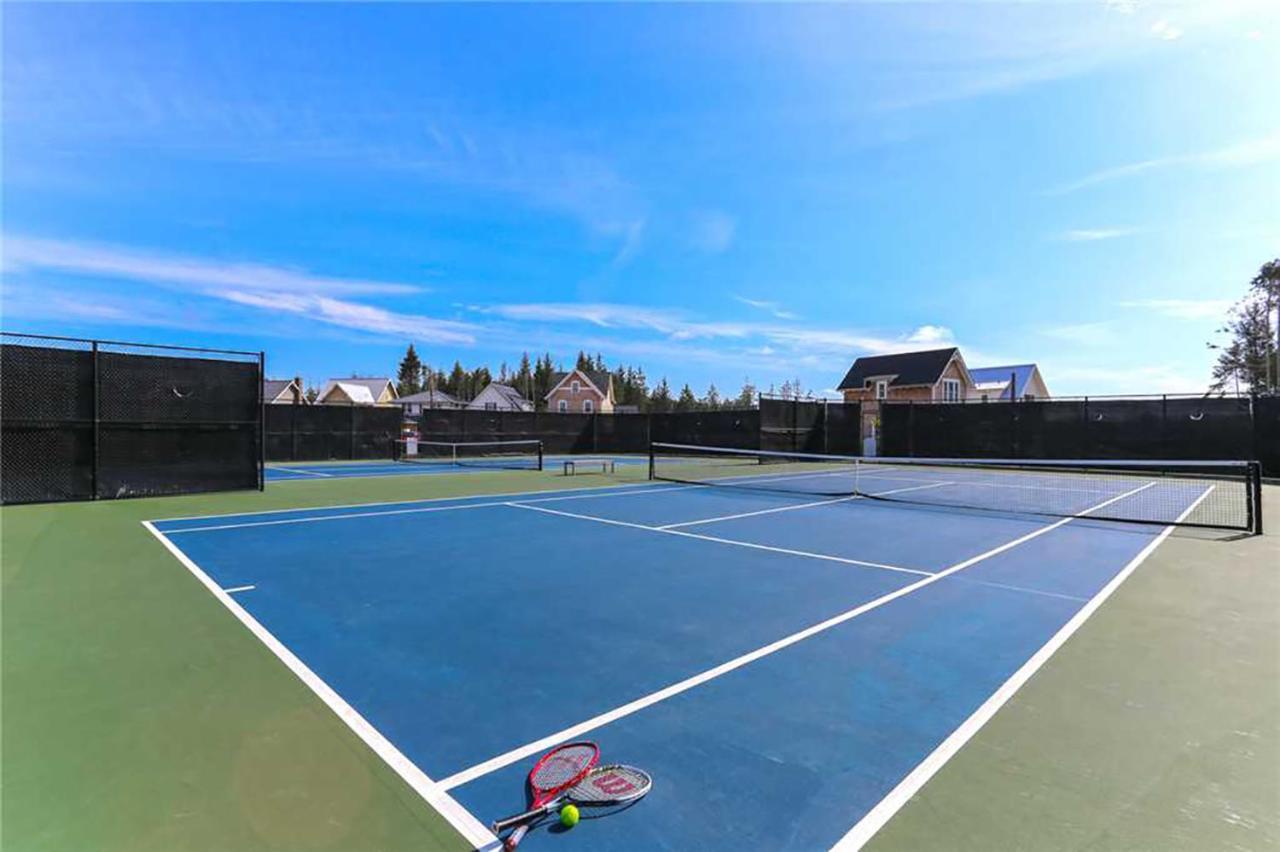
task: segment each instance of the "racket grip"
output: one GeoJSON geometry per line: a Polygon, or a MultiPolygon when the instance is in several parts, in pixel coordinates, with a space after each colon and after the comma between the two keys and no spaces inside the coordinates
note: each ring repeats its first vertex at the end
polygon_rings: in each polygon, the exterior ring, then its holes
{"type": "Polygon", "coordinates": [[[525,823],[546,813],[553,807],[554,803],[542,805],[520,814],[497,821],[492,824],[491,828],[495,834],[500,833],[507,829],[520,824],[525,823]]]}
{"type": "Polygon", "coordinates": [[[528,823],[520,825],[504,842],[504,849],[509,850],[515,850],[529,829],[528,823]]]}

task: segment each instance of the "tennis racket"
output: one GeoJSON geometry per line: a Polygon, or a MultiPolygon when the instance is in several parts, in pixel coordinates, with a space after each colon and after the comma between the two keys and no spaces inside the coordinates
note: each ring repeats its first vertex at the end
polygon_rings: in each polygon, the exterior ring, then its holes
{"type": "MultiPolygon", "coordinates": [[[[599,748],[594,742],[581,741],[561,745],[544,755],[532,768],[528,777],[528,785],[533,797],[532,809],[536,811],[558,798],[561,794],[581,781],[599,760],[599,748]]],[[[528,824],[520,824],[504,843],[506,850],[515,849],[528,831],[528,824]]],[[[504,820],[494,825],[495,833],[521,821],[504,820]]]]}
{"type": "Polygon", "coordinates": [[[525,812],[496,822],[493,827],[496,833],[518,824],[524,826],[542,816],[555,810],[568,801],[586,807],[618,806],[628,804],[646,795],[652,787],[652,779],[646,772],[631,766],[616,764],[595,767],[574,785],[560,795],[525,812]]]}

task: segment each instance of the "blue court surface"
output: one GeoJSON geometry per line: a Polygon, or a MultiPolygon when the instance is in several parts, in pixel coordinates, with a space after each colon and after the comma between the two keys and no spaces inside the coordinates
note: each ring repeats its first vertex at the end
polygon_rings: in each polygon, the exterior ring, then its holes
{"type": "MultiPolygon", "coordinates": [[[[466,498],[159,521],[152,527],[203,582],[474,844],[492,844],[485,825],[525,806],[524,777],[539,754],[559,743],[584,737],[600,743],[603,761],[636,764],[656,779],[652,793],[632,808],[562,831],[547,822],[523,843],[530,849],[809,849],[859,846],[1017,689],[1167,533],[1157,526],[999,514],[729,488],[658,483],[591,490],[466,498]]],[[[1120,482],[1077,508],[1133,499],[1145,487],[1120,482]]]]}
{"type": "MultiPolygon", "coordinates": [[[[265,474],[267,482],[302,481],[335,478],[351,478],[435,474],[447,474],[485,472],[512,469],[511,464],[498,461],[473,460],[462,465],[443,463],[413,463],[374,460],[366,461],[291,463],[266,463],[265,474]]],[[[544,468],[558,472],[563,461],[577,458],[610,459],[618,466],[647,464],[647,457],[637,456],[593,454],[589,456],[549,455],[544,458],[544,468]]]]}

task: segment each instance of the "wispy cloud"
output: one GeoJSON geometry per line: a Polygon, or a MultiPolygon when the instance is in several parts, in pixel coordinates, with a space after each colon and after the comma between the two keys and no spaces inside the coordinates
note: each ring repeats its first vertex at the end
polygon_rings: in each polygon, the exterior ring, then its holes
{"type": "Polygon", "coordinates": [[[169,287],[195,287],[212,290],[225,287],[282,292],[322,292],[332,294],[404,294],[421,292],[423,288],[406,283],[319,276],[295,269],[254,263],[240,263],[144,252],[133,249],[62,240],[41,239],[7,234],[3,239],[3,256],[5,272],[34,268],[97,277],[133,281],[169,287]]]}
{"type": "Polygon", "coordinates": [[[737,225],[735,219],[723,211],[709,210],[694,214],[689,233],[689,239],[694,248],[709,254],[721,254],[733,244],[737,225]]]}
{"type": "Polygon", "coordinates": [[[796,320],[800,317],[795,313],[784,309],[778,302],[752,299],[735,294],[734,299],[739,302],[768,313],[776,318],[786,320],[796,320]]]}
{"type": "Polygon", "coordinates": [[[1097,346],[1112,343],[1115,339],[1114,328],[1110,322],[1098,322],[1061,325],[1042,329],[1042,335],[1082,346],[1097,346]]]}
{"type": "Polygon", "coordinates": [[[1141,309],[1154,312],[1164,317],[1187,320],[1224,319],[1233,304],[1230,300],[1220,299],[1149,299],[1125,301],[1119,304],[1123,307],[1141,309]]]}
{"type": "Polygon", "coordinates": [[[1072,229],[1063,232],[1056,237],[1061,241],[1068,242],[1087,242],[1100,241],[1120,238],[1139,233],[1137,228],[1114,228],[1100,229],[1072,229]]]}
{"type": "Polygon", "coordinates": [[[1151,25],[1150,30],[1151,34],[1160,39],[1168,41],[1176,40],[1182,37],[1183,33],[1182,29],[1169,22],[1167,19],[1161,18],[1156,21],[1151,25]]]}
{"type": "MultiPolygon", "coordinates": [[[[474,344],[476,327],[460,322],[398,312],[341,298],[353,295],[399,295],[420,293],[422,288],[404,283],[327,277],[268,265],[222,262],[206,259],[153,254],[117,247],[107,247],[60,240],[7,237],[4,241],[5,275],[37,276],[64,275],[131,283],[205,298],[264,311],[274,317],[289,315],[349,329],[429,342],[474,344]]],[[[149,320],[130,311],[125,303],[92,300],[89,307],[75,312],[83,320],[190,327],[191,306],[181,303],[169,309],[167,320],[157,312],[149,320]]],[[[7,294],[18,287],[6,287],[7,294]]]]}
{"type": "Polygon", "coordinates": [[[1155,158],[1126,164],[1101,170],[1074,181],[1062,185],[1053,190],[1053,194],[1065,194],[1099,184],[1154,171],[1180,167],[1217,167],[1221,168],[1242,167],[1280,159],[1280,130],[1266,136],[1239,141],[1214,150],[1155,158]]]}

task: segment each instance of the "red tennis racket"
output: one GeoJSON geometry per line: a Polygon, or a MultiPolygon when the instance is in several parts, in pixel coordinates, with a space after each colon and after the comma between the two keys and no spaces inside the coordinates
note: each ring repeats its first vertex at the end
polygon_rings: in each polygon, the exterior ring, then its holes
{"type": "MultiPolygon", "coordinates": [[[[599,748],[594,742],[582,741],[561,745],[544,755],[531,770],[528,777],[528,785],[533,798],[531,808],[536,811],[557,798],[562,793],[578,784],[596,764],[599,758],[599,748]]],[[[521,823],[504,842],[504,848],[510,850],[515,849],[528,831],[529,823],[521,823]]],[[[495,833],[500,825],[510,821],[501,820],[494,824],[495,833]]]]}

